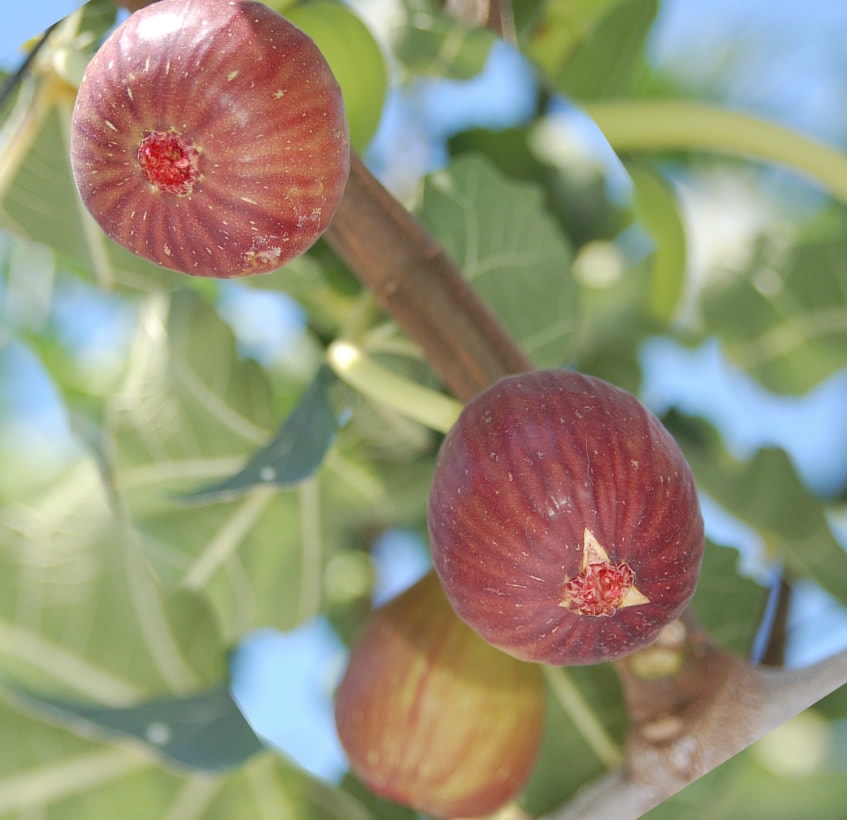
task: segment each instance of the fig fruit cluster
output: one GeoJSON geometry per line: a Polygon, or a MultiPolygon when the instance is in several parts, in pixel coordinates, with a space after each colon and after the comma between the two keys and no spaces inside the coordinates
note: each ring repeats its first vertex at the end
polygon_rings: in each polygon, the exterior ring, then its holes
{"type": "Polygon", "coordinates": [[[679,616],[695,591],[704,545],[704,528],[692,473],[678,445],[659,420],[631,394],[597,378],[564,370],[543,370],[505,378],[468,403],[444,441],[437,459],[429,500],[428,521],[432,559],[447,596],[456,613],[489,643],[520,659],[554,665],[590,664],[619,659],[654,641],[663,627],[679,616]]]}
{"type": "Polygon", "coordinates": [[[81,200],[107,235],[129,250],[161,266],[193,275],[227,278],[273,271],[307,250],[327,228],[340,201],[349,171],[349,135],[340,87],[317,46],[306,34],[265,5],[245,0],[161,0],[130,15],[103,43],[86,69],[73,110],[71,128],[71,166],[81,200]]]}
{"type": "Polygon", "coordinates": [[[482,641],[452,610],[434,573],[430,574],[373,613],[351,651],[350,661],[336,694],[335,715],[338,733],[353,770],[373,792],[436,817],[472,817],[490,814],[513,798],[526,782],[536,761],[542,738],[544,711],[544,691],[539,666],[518,661],[482,641]]]}

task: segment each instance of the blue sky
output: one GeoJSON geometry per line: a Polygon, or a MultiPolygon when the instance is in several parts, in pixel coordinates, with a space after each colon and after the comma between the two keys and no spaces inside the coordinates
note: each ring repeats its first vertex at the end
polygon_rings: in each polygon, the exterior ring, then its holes
{"type": "MultiPolygon", "coordinates": [[[[653,59],[683,73],[692,83],[707,82],[715,60],[737,60],[736,80],[720,91],[727,100],[775,118],[828,141],[844,143],[847,132],[844,96],[842,37],[833,35],[847,30],[847,4],[836,0],[809,0],[805,3],[759,0],[672,0],[665,2],[650,45],[653,59]],[[740,55],[727,48],[727,31],[754,45],[740,55]]],[[[784,445],[809,485],[822,490],[844,482],[847,451],[842,408],[847,406],[847,375],[834,377],[807,396],[794,399],[775,399],[726,363],[713,343],[688,352],[657,339],[645,349],[644,400],[658,411],[673,403],[685,410],[704,413],[723,430],[730,447],[742,457],[764,443],[784,445]]],[[[286,635],[268,631],[255,634],[235,657],[234,682],[236,696],[257,730],[317,774],[336,779],[345,766],[332,728],[331,690],[344,659],[342,645],[320,618],[286,635]],[[298,706],[281,713],[280,701],[298,706]]],[[[525,116],[527,75],[513,55],[501,49],[484,76],[468,84],[430,84],[418,100],[418,117],[438,124],[439,136],[466,124],[468,117],[494,127],[525,116]]],[[[78,6],[76,0],[40,0],[4,9],[4,25],[0,33],[0,63],[13,66],[20,58],[17,46],[78,6]]],[[[380,599],[408,586],[427,567],[423,543],[402,532],[376,548],[380,599]]],[[[847,621],[832,620],[826,646],[806,640],[805,624],[819,623],[821,609],[833,612],[833,604],[814,590],[808,591],[804,610],[797,615],[797,649],[791,660],[802,664],[847,642],[847,621]]],[[[54,405],[48,384],[38,384],[35,402],[47,414],[54,405]]],[[[732,523],[714,512],[710,515],[713,531],[732,531],[732,523]]],[[[392,117],[409,116],[410,110],[403,100],[394,99],[392,117]]],[[[388,124],[381,137],[388,142],[397,137],[388,124]]],[[[425,161],[438,161],[437,142],[425,161]]],[[[239,305],[230,303],[231,317],[239,315],[239,305]]],[[[757,544],[746,543],[752,556],[757,544]]]]}
{"type": "Polygon", "coordinates": [[[36,36],[53,23],[62,18],[81,5],[77,0],[39,0],[35,3],[17,2],[13,0],[7,0],[3,12],[3,25],[0,29],[0,65],[14,64],[21,45],[31,38],[36,36]]]}

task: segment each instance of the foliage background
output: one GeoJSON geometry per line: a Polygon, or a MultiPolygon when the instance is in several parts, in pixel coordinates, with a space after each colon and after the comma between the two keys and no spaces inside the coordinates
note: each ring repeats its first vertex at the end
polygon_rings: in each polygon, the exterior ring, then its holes
{"type": "MultiPolygon", "coordinates": [[[[133,258],[102,237],[77,202],[67,162],[67,127],[74,86],[86,59],[115,18],[110,2],[91,0],[81,18],[61,30],[3,115],[0,168],[0,726],[15,742],[0,745],[0,816],[23,816],[49,806],[49,817],[406,817],[409,813],[369,797],[351,778],[327,784],[261,744],[228,692],[229,653],[256,628],[291,629],[322,617],[348,642],[369,610],[379,569],[370,549],[385,532],[423,533],[426,490],[438,440],[429,430],[346,389],[322,366],[324,347],[335,337],[353,338],[379,361],[420,382],[435,384],[426,364],[323,243],[278,274],[237,283],[196,282],[133,258]]],[[[753,653],[772,585],[783,576],[795,590],[788,639],[805,646],[839,617],[847,597],[843,499],[847,473],[837,457],[825,475],[774,441],[749,436],[745,447],[708,423],[708,405],[672,404],[648,351],[671,340],[684,369],[712,344],[764,394],[798,397],[825,390],[843,407],[847,344],[844,204],[822,187],[773,167],[700,149],[622,155],[620,165],[579,110],[609,100],[691,99],[726,104],[798,126],[768,95],[756,95],[754,63],[767,66],[772,83],[788,83],[802,47],[782,56],[754,33],[771,5],[749,2],[749,29],[703,28],[701,46],[664,66],[651,59],[659,5],[655,0],[515,3],[521,47],[536,67],[520,117],[483,128],[420,121],[483,69],[494,38],[456,22],[422,0],[352,5],[375,26],[390,64],[393,93],[367,158],[452,255],[539,366],[573,365],[641,393],[660,409],[687,452],[707,502],[744,527],[713,528],[695,609],[721,645],[753,653]],[[800,605],[823,599],[820,613],[800,605]]],[[[656,817],[839,817],[845,796],[847,701],[842,690],[650,814],[656,817]]],[[[547,745],[523,802],[533,812],[549,811],[603,770],[551,690],[547,745]]],[[[613,672],[599,666],[571,673],[609,733],[622,740],[626,720],[613,672]]],[[[363,51],[360,88],[344,88],[352,121],[367,132],[380,62],[363,51]]],[[[844,147],[846,125],[825,104],[820,118],[809,99],[808,133],[844,147]]],[[[843,413],[826,433],[830,451],[844,456],[843,413]]],[[[843,99],[844,83],[823,95],[843,99]]]]}

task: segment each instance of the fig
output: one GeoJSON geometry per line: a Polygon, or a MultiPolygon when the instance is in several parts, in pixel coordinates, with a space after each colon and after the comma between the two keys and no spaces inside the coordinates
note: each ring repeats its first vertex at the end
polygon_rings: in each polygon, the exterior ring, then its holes
{"type": "Polygon", "coordinates": [[[518,658],[556,666],[592,664],[619,659],[654,641],[663,627],[678,617],[695,591],[704,545],[704,529],[693,475],[679,447],[660,421],[629,393],[598,378],[565,370],[541,370],[504,378],[469,402],[444,440],[436,460],[428,507],[430,547],[435,570],[456,613],[489,643],[518,658]]]}
{"type": "Polygon", "coordinates": [[[543,734],[544,694],[540,666],[523,663],[491,647],[455,616],[434,573],[430,574],[372,613],[353,646],[348,665],[335,696],[335,717],[338,734],[353,771],[372,792],[436,817],[478,816],[489,814],[513,798],[528,780],[539,751],[543,734]]]}
{"type": "Polygon", "coordinates": [[[81,200],[107,235],[134,253],[164,267],[192,275],[226,278],[272,271],[306,251],[327,228],[341,198],[349,171],[349,134],[339,85],[317,46],[306,34],[264,4],[239,0],[162,0],[133,13],[105,40],[86,69],[73,109],[70,144],[72,171],[81,200]]]}

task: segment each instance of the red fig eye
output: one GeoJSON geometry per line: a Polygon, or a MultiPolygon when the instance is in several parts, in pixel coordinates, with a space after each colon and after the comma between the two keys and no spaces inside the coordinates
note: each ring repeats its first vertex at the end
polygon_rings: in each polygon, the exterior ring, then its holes
{"type": "Polygon", "coordinates": [[[138,161],[144,178],[159,191],[180,195],[190,194],[200,177],[199,164],[200,152],[191,141],[172,131],[167,132],[148,132],[142,140],[138,150],[138,161]]]}
{"type": "Polygon", "coordinates": [[[605,550],[599,544],[591,531],[586,529],[583,555],[580,572],[572,578],[566,579],[563,595],[559,605],[585,616],[610,616],[623,607],[640,605],[650,602],[635,586],[635,576],[630,566],[624,562],[615,564],[610,562],[605,550]]]}
{"type": "Polygon", "coordinates": [[[521,659],[557,665],[598,663],[622,657],[652,642],[664,626],[679,616],[695,590],[704,544],[703,526],[693,475],[675,441],[656,418],[629,393],[598,379],[568,371],[538,371],[503,379],[467,404],[443,444],[437,460],[429,501],[428,520],[433,563],[455,612],[491,644],[521,659]]]}

